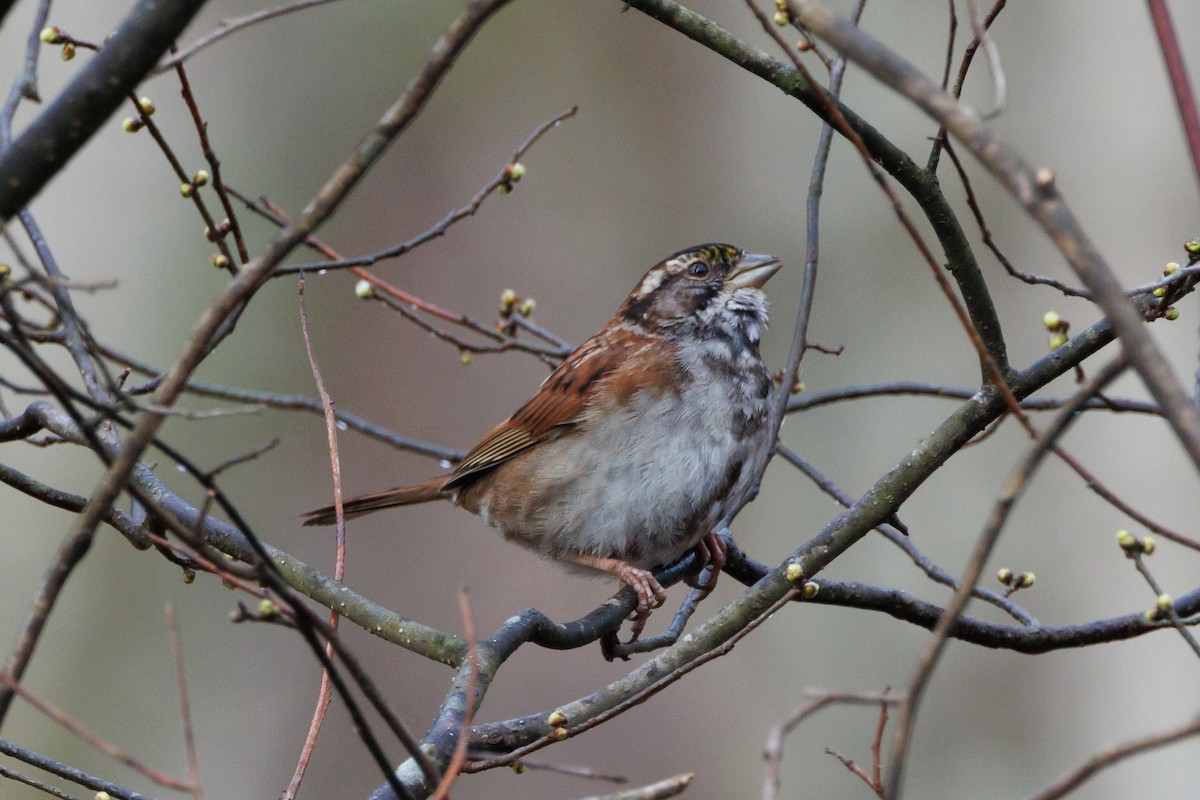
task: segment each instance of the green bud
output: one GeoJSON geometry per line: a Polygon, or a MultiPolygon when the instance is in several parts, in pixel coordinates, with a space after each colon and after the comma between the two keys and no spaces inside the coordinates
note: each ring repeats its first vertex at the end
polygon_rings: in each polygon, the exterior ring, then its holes
{"type": "Polygon", "coordinates": [[[559,726],[554,728],[552,732],[553,738],[559,741],[566,740],[569,736],[568,730],[564,727],[559,726]]]}
{"type": "Polygon", "coordinates": [[[1166,291],[1166,287],[1161,286],[1156,288],[1152,292],[1152,296],[1161,298],[1165,296],[1166,291]]]}
{"type": "Polygon", "coordinates": [[[1019,588],[1029,588],[1033,586],[1035,582],[1035,574],[1032,572],[1022,572],[1016,579],[1016,586],[1019,588]]]}
{"type": "Polygon", "coordinates": [[[1060,332],[1056,332],[1049,337],[1048,344],[1051,350],[1057,349],[1067,344],[1068,340],[1067,336],[1060,332]]]}
{"type": "Polygon", "coordinates": [[[44,28],[40,32],[39,37],[40,41],[46,44],[58,44],[63,41],[61,29],[53,26],[44,28]]]}
{"type": "Polygon", "coordinates": [[[1048,330],[1053,331],[1057,330],[1061,324],[1062,321],[1060,316],[1057,312],[1050,310],[1045,313],[1043,317],[1043,324],[1048,330]]]}
{"type": "Polygon", "coordinates": [[[803,579],[803,570],[800,564],[795,562],[793,562],[788,564],[785,571],[785,576],[789,582],[796,582],[803,579]]]}
{"type": "Polygon", "coordinates": [[[189,183],[185,183],[180,185],[180,192],[181,196],[185,198],[189,198],[193,196],[195,190],[193,186],[189,183]]]}
{"type": "Polygon", "coordinates": [[[462,366],[469,366],[473,360],[473,354],[468,350],[465,349],[460,351],[459,359],[462,366]]]}
{"type": "Polygon", "coordinates": [[[1170,262],[1165,265],[1163,272],[1163,276],[1169,276],[1175,273],[1180,269],[1180,265],[1175,262],[1170,262]]]}
{"type": "Polygon", "coordinates": [[[130,117],[123,120],[122,125],[123,130],[129,133],[135,133],[143,128],[142,120],[130,117]]]}
{"type": "Polygon", "coordinates": [[[1012,570],[1008,568],[1002,568],[998,570],[997,577],[998,581],[1004,585],[1011,586],[1014,579],[1014,574],[1012,570]]]}
{"type": "Polygon", "coordinates": [[[1167,308],[1163,315],[1165,319],[1169,321],[1173,321],[1178,319],[1180,315],[1178,309],[1172,306],[1167,308]]]}
{"type": "Polygon", "coordinates": [[[229,267],[230,261],[224,254],[219,253],[215,253],[209,258],[213,266],[219,269],[225,269],[229,267]]]}
{"type": "Polygon", "coordinates": [[[209,181],[209,173],[205,170],[197,170],[192,177],[192,183],[196,186],[205,186],[209,181]]]}
{"type": "Polygon", "coordinates": [[[1120,547],[1125,551],[1129,551],[1138,549],[1138,540],[1126,530],[1119,530],[1116,535],[1117,541],[1120,547]]]}
{"type": "Polygon", "coordinates": [[[501,300],[501,313],[510,313],[518,300],[518,296],[514,290],[510,289],[506,289],[502,291],[501,300]]]}
{"type": "Polygon", "coordinates": [[[1156,546],[1155,540],[1149,536],[1142,538],[1141,547],[1142,552],[1147,556],[1153,554],[1156,546]]]}
{"type": "Polygon", "coordinates": [[[149,97],[141,97],[138,102],[138,106],[142,112],[148,116],[154,114],[156,110],[156,107],[149,97]]]}
{"type": "Polygon", "coordinates": [[[784,27],[788,25],[790,21],[790,15],[784,11],[779,11],[774,15],[773,20],[776,25],[780,27],[784,27]]]}
{"type": "Polygon", "coordinates": [[[1156,600],[1156,607],[1158,611],[1164,614],[1168,613],[1172,609],[1173,601],[1169,594],[1164,593],[1158,596],[1156,600]]]}
{"type": "Polygon", "coordinates": [[[552,727],[556,728],[565,726],[568,720],[566,716],[560,710],[556,710],[549,715],[547,719],[547,724],[552,727]]]}
{"type": "Polygon", "coordinates": [[[818,583],[811,581],[804,583],[802,595],[805,599],[810,599],[814,597],[819,593],[820,587],[818,583]]]}
{"type": "Polygon", "coordinates": [[[70,61],[76,56],[76,48],[74,44],[70,42],[63,43],[60,53],[60,56],[63,61],[70,61]]]}
{"type": "Polygon", "coordinates": [[[1193,239],[1186,242],[1184,246],[1185,251],[1191,255],[1196,255],[1200,254],[1200,239],[1193,239]]]}
{"type": "Polygon", "coordinates": [[[355,286],[355,295],[361,299],[369,299],[375,296],[373,285],[368,281],[363,279],[357,282],[355,286]]]}
{"type": "Polygon", "coordinates": [[[526,168],[521,162],[516,162],[506,167],[505,174],[507,179],[514,183],[520,181],[526,172],[526,168]]]}
{"type": "Polygon", "coordinates": [[[517,310],[522,316],[529,317],[533,312],[536,307],[536,300],[533,298],[526,298],[517,306],[517,310]]]}

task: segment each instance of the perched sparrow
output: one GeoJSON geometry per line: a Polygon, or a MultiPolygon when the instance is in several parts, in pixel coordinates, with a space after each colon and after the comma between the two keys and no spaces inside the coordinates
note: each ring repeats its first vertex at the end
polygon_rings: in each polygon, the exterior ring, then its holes
{"type": "MultiPolygon", "coordinates": [[[[665,592],[649,569],[670,563],[695,546],[702,563],[712,563],[710,587],[725,560],[725,546],[713,530],[731,501],[747,488],[751,455],[765,444],[771,379],[759,352],[760,334],[767,320],[763,285],[782,265],[776,257],[748,254],[726,244],[707,244],[678,252],[650,269],[611,321],[559,365],[529,401],[476,445],[451,474],[348,499],[343,504],[346,518],[385,508],[444,498],[477,514],[509,538],[555,561],[610,573],[635,590],[639,601],[635,637],[650,610],[665,601],[665,592]]],[[[335,522],[333,505],[306,513],[306,526],[335,522]]]]}

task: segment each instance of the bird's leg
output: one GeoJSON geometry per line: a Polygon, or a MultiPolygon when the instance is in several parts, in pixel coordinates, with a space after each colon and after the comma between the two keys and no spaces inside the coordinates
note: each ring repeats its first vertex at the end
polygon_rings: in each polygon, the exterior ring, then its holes
{"type": "Polygon", "coordinates": [[[634,589],[638,599],[637,609],[633,617],[632,636],[631,641],[636,640],[644,628],[652,610],[661,606],[666,601],[666,592],[650,571],[636,567],[626,562],[611,558],[588,555],[574,555],[566,559],[573,563],[606,572],[614,576],[623,583],[634,589]]]}
{"type": "Polygon", "coordinates": [[[696,572],[684,581],[693,588],[705,591],[711,591],[715,586],[719,575],[727,560],[728,552],[724,540],[718,532],[711,532],[698,542],[695,548],[697,554],[698,568],[696,572]]]}

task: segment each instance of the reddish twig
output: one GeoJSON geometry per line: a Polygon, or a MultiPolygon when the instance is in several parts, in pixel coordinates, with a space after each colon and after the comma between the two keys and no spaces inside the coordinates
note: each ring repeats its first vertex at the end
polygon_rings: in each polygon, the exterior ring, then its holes
{"type": "Polygon", "coordinates": [[[164,610],[177,687],[187,772],[188,790],[195,800],[204,800],[204,794],[200,780],[197,753],[192,721],[192,716],[187,688],[177,619],[172,605],[168,603],[164,610]]]}
{"type": "Polygon", "coordinates": [[[853,760],[843,755],[832,748],[828,747],[824,751],[838,760],[853,774],[862,780],[873,792],[877,796],[883,800],[885,794],[881,786],[873,783],[871,777],[853,760]]]}
{"type": "Polygon", "coordinates": [[[1200,717],[1180,727],[1142,738],[1130,741],[1104,750],[1091,757],[1081,766],[1046,789],[1033,796],[1030,800],[1058,800],[1073,791],[1102,769],[1113,766],[1126,759],[1179,741],[1200,734],[1200,717]]]}
{"type": "Polygon", "coordinates": [[[805,691],[811,702],[794,710],[768,733],[763,755],[766,762],[762,800],[777,800],[781,789],[780,767],[785,739],[801,724],[826,707],[837,704],[881,704],[885,707],[900,702],[901,697],[886,690],[882,692],[825,692],[805,691]]]}
{"type": "MultiPolygon", "coordinates": [[[[222,242],[226,233],[232,233],[241,263],[245,264],[250,258],[239,223],[221,174],[221,163],[211,145],[207,131],[208,124],[203,119],[189,81],[185,68],[180,62],[175,68],[180,84],[181,94],[194,122],[202,152],[212,171],[212,184],[222,206],[229,224],[222,224],[209,228],[214,242],[222,242]]],[[[227,248],[222,247],[222,252],[228,256],[227,248]]]]}
{"type": "Polygon", "coordinates": [[[0,672],[0,685],[19,696],[44,715],[88,744],[92,748],[109,756],[157,784],[174,790],[188,792],[193,788],[190,784],[173,778],[142,763],[91,731],[62,711],[31,693],[7,673],[0,672]]]}
{"type": "Polygon", "coordinates": [[[1148,8],[1163,57],[1187,142],[1197,181],[1197,187],[1200,188],[1200,120],[1194,94],[1190,84],[1179,41],[1172,22],[1166,0],[1147,0],[1148,8]]]}
{"type": "MultiPolygon", "coordinates": [[[[336,544],[334,572],[333,576],[336,581],[343,582],[345,567],[345,523],[341,477],[337,438],[337,422],[331,399],[325,387],[312,345],[304,299],[305,281],[302,276],[298,282],[298,301],[302,335],[314,382],[323,407],[332,479],[336,522],[336,544]]],[[[282,796],[288,800],[296,797],[316,744],[325,715],[331,700],[333,688],[328,670],[323,670],[315,708],[292,779],[282,796]]],[[[331,610],[329,623],[332,630],[336,631],[339,619],[337,612],[331,610]]],[[[332,658],[334,654],[332,643],[326,643],[326,654],[332,658]]]]}

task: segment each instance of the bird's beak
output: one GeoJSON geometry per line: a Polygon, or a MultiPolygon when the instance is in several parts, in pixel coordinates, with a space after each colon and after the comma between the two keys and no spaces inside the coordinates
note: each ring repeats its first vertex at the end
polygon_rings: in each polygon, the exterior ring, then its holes
{"type": "Polygon", "coordinates": [[[769,255],[743,254],[735,268],[726,279],[726,283],[734,289],[747,288],[760,288],[781,268],[782,263],[778,257],[769,255]]]}

